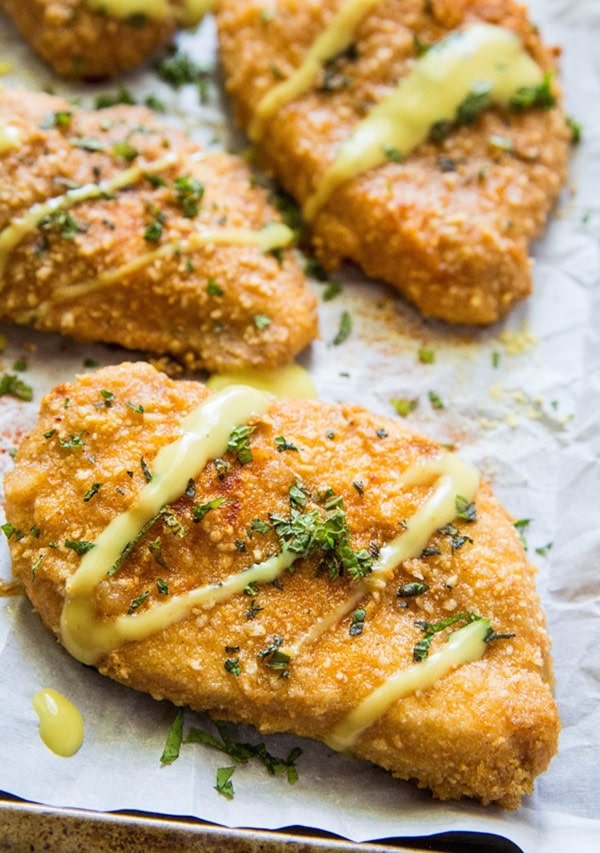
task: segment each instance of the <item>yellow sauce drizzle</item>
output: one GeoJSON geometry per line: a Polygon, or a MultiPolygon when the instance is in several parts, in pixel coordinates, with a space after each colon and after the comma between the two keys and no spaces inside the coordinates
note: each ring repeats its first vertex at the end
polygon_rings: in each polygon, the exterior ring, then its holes
{"type": "Polygon", "coordinates": [[[73,704],[60,693],[49,688],[36,692],[32,699],[32,705],[39,718],[40,723],[39,730],[42,741],[54,753],[63,757],[70,757],[78,751],[83,741],[84,728],[81,714],[73,704]]]}
{"type": "Polygon", "coordinates": [[[303,211],[306,221],[311,221],[338,187],[357,175],[387,162],[386,150],[393,149],[396,157],[404,157],[427,138],[431,128],[436,122],[453,120],[460,105],[469,94],[476,83],[486,83],[491,87],[490,96],[494,103],[505,105],[520,87],[538,86],[543,80],[543,71],[525,51],[519,38],[510,30],[489,24],[474,24],[451,33],[415,62],[413,69],[401,81],[395,90],[375,107],[340,148],[335,161],[324,173],[317,188],[304,204],[303,211]]]}
{"type": "Polygon", "coordinates": [[[400,484],[408,486],[424,483],[433,477],[438,477],[432,494],[406,522],[402,532],[382,548],[369,576],[357,585],[351,596],[331,611],[318,619],[306,633],[297,638],[294,643],[282,650],[291,657],[295,657],[303,646],[314,642],[324,633],[334,626],[357,606],[360,600],[366,595],[383,589],[395,568],[407,560],[419,556],[434,532],[456,518],[456,496],[459,495],[470,501],[475,497],[479,483],[479,474],[473,466],[454,454],[447,453],[435,459],[413,465],[400,477],[400,484]]]}
{"type": "Polygon", "coordinates": [[[22,135],[20,129],[12,125],[6,125],[0,129],[0,155],[18,149],[22,140],[22,135]]]}
{"type": "Polygon", "coordinates": [[[159,21],[170,19],[174,15],[181,24],[186,27],[194,27],[212,7],[212,0],[181,0],[174,10],[169,0],[85,0],[88,7],[95,11],[101,12],[122,19],[140,15],[159,21]]]}
{"type": "Polygon", "coordinates": [[[384,714],[397,701],[420,690],[428,689],[437,681],[459,666],[481,659],[486,651],[485,637],[490,627],[488,619],[480,619],[452,633],[448,640],[440,650],[430,655],[426,660],[396,672],[390,676],[335,726],[332,732],[324,739],[328,746],[337,751],[344,751],[352,748],[360,734],[384,714]]]}
{"type": "Polygon", "coordinates": [[[253,246],[266,253],[278,248],[284,248],[292,243],[295,238],[294,232],[282,223],[270,223],[261,229],[230,228],[226,229],[203,229],[191,235],[186,240],[168,242],[153,251],[140,254],[125,264],[100,274],[94,279],[59,288],[53,293],[51,298],[42,302],[34,308],[15,315],[18,323],[28,323],[47,314],[54,304],[86,296],[110,286],[122,283],[124,279],[157,260],[178,253],[188,253],[203,246],[214,245],[224,245],[253,246]]]}
{"type": "Polygon", "coordinates": [[[343,51],[351,44],[356,28],[377,0],[345,0],[326,28],[310,47],[302,63],[289,78],[270,89],[258,104],[248,132],[251,139],[257,142],[263,134],[265,122],[274,115],[284,106],[309,89],[324,63],[343,51]]]}
{"type": "MultiPolygon", "coordinates": [[[[95,540],[95,547],[84,555],[79,568],[66,584],[66,598],[61,617],[61,641],[74,657],[87,664],[93,664],[106,652],[119,646],[126,640],[143,639],[186,615],[193,606],[217,598],[221,587],[210,587],[210,596],[204,588],[179,596],[144,613],[123,616],[116,620],[104,622],[97,619],[92,598],[95,589],[128,544],[149,520],[153,518],[163,507],[183,494],[189,478],[203,469],[209,460],[224,453],[232,430],[249,419],[252,415],[265,413],[271,402],[271,396],[252,388],[241,386],[232,386],[210,397],[187,416],[181,424],[182,434],[180,438],[161,449],[154,462],[152,479],[142,490],[136,502],[130,509],[113,519],[95,540]]],[[[224,584],[226,598],[235,593],[235,582],[230,579],[231,590],[224,584]]],[[[246,571],[237,577],[245,579],[242,588],[250,581],[246,571]]],[[[271,570],[262,563],[255,574],[271,570]]]]}
{"type": "Polygon", "coordinates": [[[159,160],[149,163],[141,162],[107,180],[96,183],[91,183],[68,191],[62,195],[51,198],[46,202],[33,205],[25,215],[15,220],[0,232],[0,291],[2,287],[2,277],[9,254],[24,238],[29,233],[36,228],[44,217],[55,211],[68,209],[83,201],[102,196],[131,185],[141,180],[146,174],[161,170],[178,162],[178,155],[170,154],[159,160]]]}
{"type": "Polygon", "coordinates": [[[307,370],[296,363],[293,363],[282,367],[269,370],[255,370],[250,368],[242,370],[212,375],[207,382],[207,386],[216,391],[221,390],[231,385],[242,384],[251,386],[270,393],[279,398],[315,399],[317,395],[314,381],[307,370]]]}

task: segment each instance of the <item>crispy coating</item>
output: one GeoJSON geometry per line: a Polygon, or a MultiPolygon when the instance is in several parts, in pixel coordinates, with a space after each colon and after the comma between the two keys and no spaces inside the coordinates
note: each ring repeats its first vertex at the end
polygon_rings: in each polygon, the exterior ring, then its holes
{"type": "Polygon", "coordinates": [[[69,78],[94,79],[109,77],[137,66],[173,36],[178,22],[178,12],[182,5],[181,0],[171,0],[169,16],[163,20],[136,15],[129,18],[118,18],[89,7],[84,0],[0,0],[0,9],[10,17],[22,35],[41,58],[50,65],[57,74],[69,78]]]}
{"type": "MultiPolygon", "coordinates": [[[[476,496],[476,522],[455,521],[461,535],[470,537],[459,548],[440,530],[429,543],[428,554],[401,564],[383,591],[362,601],[366,614],[362,635],[349,634],[350,615],[297,653],[287,678],[269,667],[264,652],[277,636],[289,644],[351,593],[353,581],[318,571],[322,554],[299,560],[277,586],[268,584],[191,615],[144,641],[132,642],[101,658],[99,671],[127,685],[225,719],[252,723],[264,732],[288,731],[319,739],[388,675],[411,664],[413,646],[422,635],[414,621],[420,618],[432,622],[465,610],[489,617],[496,632],[515,633],[514,638],[490,643],[481,661],[461,666],[428,688],[399,701],[359,737],[354,754],[382,765],[400,779],[413,779],[442,799],[468,796],[514,809],[556,751],[559,723],[550,688],[549,640],[534,583],[534,575],[512,523],[485,484],[476,496]],[[410,581],[426,582],[429,592],[412,598],[398,599],[397,588],[410,581]],[[224,667],[234,651],[241,671],[237,677],[224,667]]],[[[378,547],[390,541],[429,493],[430,485],[400,487],[398,477],[412,462],[438,454],[440,447],[392,420],[374,416],[358,406],[291,400],[274,402],[266,414],[252,420],[252,461],[243,465],[229,452],[225,472],[212,462],[194,476],[195,496],[184,495],[168,509],[182,527],[157,521],[117,573],[99,584],[94,601],[100,615],[125,614],[132,601],[148,592],[144,609],[161,599],[156,580],[167,582],[169,596],[217,581],[279,551],[276,533],[252,530],[254,519],[269,520],[271,514],[290,516],[290,487],[300,480],[307,496],[306,512],[321,507],[319,495],[329,488],[342,497],[353,549],[378,547]],[[192,508],[219,498],[225,500],[194,524],[192,508]],[[282,436],[298,450],[278,450],[275,437],[282,436]]],[[[107,368],[56,388],[43,401],[38,425],[19,447],[15,470],[6,477],[6,515],[13,527],[24,533],[9,537],[14,568],[45,625],[57,635],[66,580],[77,570],[79,557],[63,545],[66,539],[92,541],[113,518],[130,506],[145,484],[140,458],[150,466],[161,447],[178,437],[180,420],[210,392],[200,384],[172,381],[149,366],[139,363],[107,368]],[[71,435],[83,436],[82,447],[60,446],[71,435]],[[144,405],[144,415],[132,411],[126,401],[144,405]],[[101,484],[92,498],[84,499],[95,482],[101,484]],[[107,407],[106,390],[115,395],[107,407]]]]}
{"type": "MultiPolygon", "coordinates": [[[[456,128],[443,142],[425,141],[400,163],[390,162],[360,175],[338,188],[312,224],[313,248],[328,268],[346,258],[357,262],[368,275],[390,282],[425,315],[456,323],[491,324],[531,292],[530,242],[539,234],[565,180],[569,136],[561,106],[551,110],[533,109],[519,113],[487,109],[473,125],[456,128]],[[495,138],[504,141],[500,146],[489,143],[495,138]]],[[[339,60],[327,82],[322,75],[311,90],[282,108],[267,123],[258,151],[260,160],[273,171],[289,193],[303,204],[335,157],[336,150],[373,105],[410,70],[422,47],[435,43],[462,24],[483,21],[514,29],[531,55],[546,70],[555,70],[555,54],[545,47],[522,6],[502,0],[380,0],[355,32],[356,56],[339,60]]],[[[221,0],[218,11],[219,40],[228,91],[232,95],[240,124],[246,129],[262,96],[300,65],[306,51],[340,5],[339,0],[314,3],[278,0],[270,16],[261,15],[262,1],[221,0]]]]}
{"type": "Polygon", "coordinates": [[[273,367],[289,361],[316,336],[316,303],[291,250],[265,254],[256,246],[211,243],[166,254],[117,276],[113,283],[94,288],[100,278],[170,243],[175,244],[204,229],[244,228],[256,231],[279,219],[262,188],[256,186],[246,164],[235,156],[202,151],[179,131],[160,123],[149,110],[125,105],[98,111],[78,110],[59,98],[17,90],[0,92],[0,125],[10,124],[20,136],[20,145],[0,155],[0,232],[37,204],[87,184],[110,179],[137,164],[151,164],[173,154],[174,162],[116,192],[81,202],[30,229],[8,254],[1,283],[0,319],[67,334],[79,339],[108,342],[174,356],[191,367],[219,371],[246,366],[273,367]]]}

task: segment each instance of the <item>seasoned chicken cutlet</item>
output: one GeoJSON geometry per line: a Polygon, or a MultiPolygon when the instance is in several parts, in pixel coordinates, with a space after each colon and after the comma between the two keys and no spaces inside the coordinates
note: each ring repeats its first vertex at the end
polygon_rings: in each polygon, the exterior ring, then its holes
{"type": "Polygon", "coordinates": [[[267,368],[288,362],[316,336],[316,302],[289,247],[293,234],[283,224],[243,162],[237,157],[202,150],[179,131],[160,123],[148,109],[124,105],[97,111],[78,109],[59,98],[14,89],[0,94],[0,319],[67,334],[81,340],[108,342],[176,357],[192,367],[218,371],[247,367],[267,368]]]}
{"type": "Polygon", "coordinates": [[[210,5],[210,0],[0,0],[0,10],[6,13],[39,56],[51,66],[58,75],[71,78],[94,79],[109,77],[135,67],[171,38],[178,26],[194,26],[210,5]]]}
{"type": "Polygon", "coordinates": [[[442,799],[466,796],[514,809],[556,751],[559,723],[552,695],[548,636],[533,580],[534,575],[511,521],[471,465],[395,421],[370,414],[360,406],[274,398],[248,386],[234,386],[213,394],[198,383],[172,381],[144,363],[106,368],[55,388],[43,401],[38,424],[17,450],[16,466],[5,481],[7,527],[14,568],[42,620],[75,657],[124,684],[225,719],[252,723],[263,732],[293,731],[381,765],[401,779],[412,779],[442,799]]]}
{"type": "Polygon", "coordinates": [[[220,0],[217,16],[222,63],[239,122],[257,145],[258,156],[302,206],[310,225],[315,252],[330,269],[346,258],[357,262],[368,275],[391,283],[425,315],[456,323],[491,324],[530,293],[532,279],[529,246],[543,227],[565,179],[569,137],[555,74],[555,52],[545,47],[522,6],[503,0],[325,0],[321,2],[220,0]]]}

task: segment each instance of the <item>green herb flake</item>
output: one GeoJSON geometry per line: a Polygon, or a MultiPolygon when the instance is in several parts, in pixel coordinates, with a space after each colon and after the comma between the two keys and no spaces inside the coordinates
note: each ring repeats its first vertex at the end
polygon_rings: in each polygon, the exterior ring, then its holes
{"type": "Polygon", "coordinates": [[[528,549],[528,545],[525,534],[528,529],[531,519],[526,518],[522,518],[515,521],[513,525],[517,531],[521,542],[525,551],[529,550],[528,549]]]}
{"type": "Polygon", "coordinates": [[[547,72],[539,86],[521,87],[512,97],[509,102],[510,107],[515,110],[520,111],[531,108],[537,107],[545,109],[550,109],[556,105],[556,97],[552,90],[552,82],[553,76],[552,72],[547,72]]]}
{"type": "Polygon", "coordinates": [[[224,797],[229,800],[234,799],[234,790],[231,778],[235,770],[235,766],[230,766],[217,769],[215,790],[224,797]]]}
{"type": "Polygon", "coordinates": [[[66,548],[73,550],[77,555],[81,556],[85,554],[91,550],[96,546],[94,542],[83,540],[78,540],[66,539],[64,544],[66,548]]]}
{"type": "Polygon", "coordinates": [[[548,555],[549,551],[553,548],[553,541],[546,544],[547,545],[536,547],[534,552],[539,555],[544,557],[548,555]]]}
{"type": "Polygon", "coordinates": [[[132,146],[127,140],[114,143],[112,147],[112,152],[114,156],[123,158],[128,162],[133,162],[139,155],[139,150],[132,146]]]}
{"type": "Polygon", "coordinates": [[[147,589],[139,596],[133,599],[130,604],[127,612],[130,616],[137,611],[145,602],[151,593],[147,589]]]}
{"type": "Polygon", "coordinates": [[[322,297],[323,301],[327,302],[332,300],[339,295],[342,291],[342,286],[340,282],[336,280],[331,280],[323,292],[322,297]]]}
{"type": "Polygon", "coordinates": [[[183,726],[184,718],[182,709],[179,708],[168,732],[164,748],[160,760],[161,764],[168,765],[172,764],[179,756],[183,737],[183,726]]]}
{"type": "Polygon", "coordinates": [[[144,478],[146,482],[150,482],[153,478],[153,476],[143,456],[140,456],[140,465],[144,478]]]}
{"type": "Polygon", "coordinates": [[[397,148],[393,146],[389,145],[383,145],[383,152],[387,160],[396,163],[401,163],[403,159],[402,152],[397,148]]]}
{"type": "Polygon", "coordinates": [[[79,433],[70,435],[68,438],[59,438],[59,443],[60,447],[67,449],[78,449],[84,446],[85,443],[83,439],[84,432],[79,433]]]}
{"type": "Polygon", "coordinates": [[[414,398],[413,399],[407,398],[392,398],[390,401],[397,414],[402,417],[406,417],[418,407],[418,399],[414,398]]]}
{"type": "Polygon", "coordinates": [[[481,112],[489,106],[491,102],[492,87],[490,83],[486,81],[479,81],[473,84],[469,93],[459,106],[456,115],[456,120],[458,124],[469,125],[473,124],[481,112]]]}
{"type": "Polygon", "coordinates": [[[177,200],[182,209],[184,217],[189,218],[195,218],[198,214],[205,189],[203,184],[197,180],[184,175],[174,180],[174,187],[177,200]]]}
{"type": "Polygon", "coordinates": [[[431,644],[434,636],[449,627],[461,622],[469,624],[482,618],[468,611],[464,611],[443,619],[435,623],[431,623],[423,620],[417,620],[414,624],[424,632],[424,636],[416,643],[413,649],[413,661],[417,663],[425,660],[428,656],[431,644]]]}
{"type": "Polygon", "coordinates": [[[52,113],[45,118],[39,126],[42,129],[58,128],[63,129],[69,127],[72,116],[72,111],[63,110],[52,113]]]}
{"type": "Polygon", "coordinates": [[[127,401],[126,406],[132,411],[137,414],[144,414],[145,409],[143,405],[139,404],[135,404],[131,401],[127,401]]]}
{"type": "Polygon", "coordinates": [[[96,495],[97,495],[103,483],[95,482],[85,493],[83,499],[84,502],[88,502],[96,495]]]}
{"type": "Polygon", "coordinates": [[[75,219],[68,211],[57,209],[47,214],[39,221],[38,228],[43,232],[58,231],[63,238],[71,240],[75,238],[78,233],[84,233],[88,231],[89,225],[75,219]]]}
{"type": "Polygon", "coordinates": [[[435,352],[432,348],[424,347],[420,347],[418,350],[418,359],[421,364],[434,364],[436,359],[435,352]]]}
{"type": "Polygon", "coordinates": [[[110,408],[115,400],[115,396],[114,393],[106,389],[102,389],[100,393],[103,399],[105,407],[110,408]]]}
{"type": "Polygon", "coordinates": [[[217,282],[213,277],[209,277],[207,282],[206,291],[209,296],[218,297],[223,296],[225,291],[223,289],[217,282]]]}
{"type": "Polygon", "coordinates": [[[31,401],[33,397],[33,390],[31,386],[25,383],[17,376],[13,374],[4,373],[0,379],[0,396],[10,396],[25,402],[31,401]]]}
{"type": "Polygon", "coordinates": [[[235,454],[237,459],[242,465],[250,463],[253,458],[250,446],[249,438],[255,428],[248,425],[240,425],[231,432],[227,446],[227,450],[235,454]]]}
{"type": "Polygon", "coordinates": [[[19,541],[25,536],[25,532],[14,527],[10,522],[7,522],[3,524],[2,523],[1,528],[5,535],[7,539],[11,539],[14,535],[15,540],[19,541]]]}
{"type": "Polygon", "coordinates": [[[427,584],[419,582],[407,582],[397,589],[397,597],[402,598],[410,598],[422,595],[429,591],[429,587],[427,584]]]}
{"type": "Polygon", "coordinates": [[[222,497],[218,497],[201,505],[197,505],[193,509],[192,515],[194,523],[198,523],[203,520],[208,513],[221,506],[226,502],[226,498],[222,497]]]}
{"type": "Polygon", "coordinates": [[[131,105],[135,105],[136,101],[130,91],[125,86],[120,86],[116,92],[112,93],[103,93],[97,96],[94,103],[95,109],[99,110],[122,104],[131,105]]]}
{"type": "Polygon", "coordinates": [[[253,320],[254,324],[258,330],[263,330],[269,327],[272,323],[272,319],[266,315],[262,314],[254,315],[253,320]]]}
{"type": "Polygon", "coordinates": [[[28,364],[26,358],[20,358],[13,361],[12,369],[18,372],[25,372],[28,368],[28,364]]]}
{"type": "Polygon", "coordinates": [[[430,390],[428,393],[428,397],[431,405],[434,410],[441,410],[445,408],[445,406],[440,396],[436,391],[430,390]]]}
{"type": "Polygon", "coordinates": [[[566,124],[570,132],[570,140],[573,145],[580,144],[582,137],[582,125],[571,117],[567,115],[566,120],[566,124]]]}
{"type": "Polygon", "coordinates": [[[338,331],[332,342],[333,346],[338,346],[347,340],[352,330],[353,324],[351,314],[346,310],[342,312],[340,319],[338,331]]]}
{"type": "Polygon", "coordinates": [[[233,658],[227,658],[224,663],[224,669],[228,672],[238,678],[241,674],[241,668],[239,662],[239,657],[233,658]]]}
{"type": "Polygon", "coordinates": [[[477,518],[475,503],[467,500],[467,499],[460,495],[456,495],[455,500],[456,517],[471,523],[475,522],[477,518]]]}
{"type": "Polygon", "coordinates": [[[294,452],[299,452],[297,447],[292,443],[286,440],[285,436],[277,436],[274,440],[277,448],[279,452],[289,451],[294,452]]]}
{"type": "Polygon", "coordinates": [[[157,74],[161,79],[172,87],[177,89],[187,84],[200,83],[205,82],[210,71],[195,63],[185,52],[172,48],[169,55],[159,62],[156,67],[157,74]]]}
{"type": "Polygon", "coordinates": [[[349,636],[358,636],[362,634],[365,622],[366,614],[366,609],[358,609],[353,612],[349,629],[349,636]]]}
{"type": "Polygon", "coordinates": [[[160,212],[156,217],[147,224],[143,235],[146,242],[155,243],[159,242],[162,236],[164,228],[164,216],[160,212]]]}
{"type": "MultiPolygon", "coordinates": [[[[156,581],[157,591],[158,589],[159,594],[164,595],[169,595],[169,588],[167,583],[163,579],[159,578],[156,581]]],[[[151,545],[154,543],[150,543],[151,545]]]]}

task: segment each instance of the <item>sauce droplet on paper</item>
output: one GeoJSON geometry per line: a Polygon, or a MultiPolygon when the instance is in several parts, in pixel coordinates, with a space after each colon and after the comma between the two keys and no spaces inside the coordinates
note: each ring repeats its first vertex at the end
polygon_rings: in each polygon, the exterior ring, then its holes
{"type": "Polygon", "coordinates": [[[62,694],[50,688],[45,688],[36,692],[32,699],[32,705],[40,720],[39,731],[41,739],[50,750],[59,756],[70,757],[78,751],[83,741],[83,721],[79,710],[62,694]]]}

